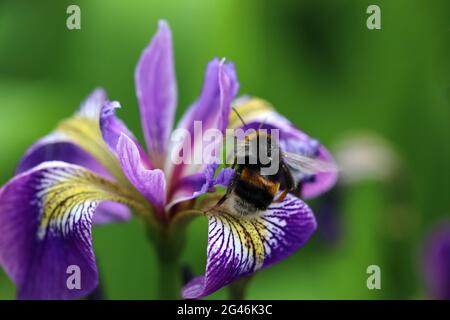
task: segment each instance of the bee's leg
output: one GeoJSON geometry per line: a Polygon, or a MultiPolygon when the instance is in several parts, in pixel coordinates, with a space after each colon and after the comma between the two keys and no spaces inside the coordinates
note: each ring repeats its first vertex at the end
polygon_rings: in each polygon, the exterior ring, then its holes
{"type": "MultiPolygon", "coordinates": [[[[235,188],[238,180],[239,180],[241,172],[236,170],[235,176],[233,178],[230,184],[227,189],[226,193],[224,195],[217,203],[213,208],[216,208],[223,204],[235,188]]],[[[233,163],[231,167],[234,170],[237,164],[237,157],[235,157],[233,163]]]]}
{"type": "MultiPolygon", "coordinates": [[[[237,183],[240,178],[241,171],[236,170],[236,173],[227,189],[226,193],[224,194],[214,206],[206,211],[206,213],[216,209],[222,205],[228,198],[231,193],[233,192],[236,187],[237,183]]],[[[233,166],[235,165],[234,163],[233,166]]]]}
{"type": "Polygon", "coordinates": [[[295,182],[293,177],[289,169],[284,162],[281,162],[280,169],[286,181],[286,189],[282,191],[282,192],[275,201],[276,202],[282,202],[285,198],[289,192],[293,191],[295,188],[295,182]]]}
{"type": "Polygon", "coordinates": [[[231,190],[231,184],[230,186],[226,192],[219,200],[214,206],[204,212],[207,213],[216,209],[219,207],[226,201],[233,190],[232,188],[231,190]]]}
{"type": "Polygon", "coordinates": [[[279,195],[275,201],[275,202],[279,202],[278,203],[283,201],[289,192],[288,188],[287,190],[286,188],[285,191],[284,189],[280,195],[279,195]]]}

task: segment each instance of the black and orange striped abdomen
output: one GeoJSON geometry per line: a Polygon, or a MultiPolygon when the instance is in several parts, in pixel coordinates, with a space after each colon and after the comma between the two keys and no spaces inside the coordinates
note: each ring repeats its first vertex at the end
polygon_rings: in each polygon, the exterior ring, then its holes
{"type": "Polygon", "coordinates": [[[234,191],[239,198],[244,201],[256,208],[258,210],[266,210],[273,201],[275,196],[278,191],[280,186],[279,182],[271,180],[265,177],[260,175],[258,171],[244,168],[241,173],[235,189],[234,191]]]}

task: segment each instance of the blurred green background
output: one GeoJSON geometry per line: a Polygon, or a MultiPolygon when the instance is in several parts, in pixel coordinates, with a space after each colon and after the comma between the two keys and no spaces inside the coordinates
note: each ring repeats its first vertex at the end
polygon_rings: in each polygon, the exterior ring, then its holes
{"type": "MultiPolygon", "coordinates": [[[[339,227],[338,235],[330,240],[321,226],[306,246],[289,258],[257,275],[249,287],[248,299],[355,299],[427,298],[420,271],[421,251],[426,234],[450,215],[450,124],[450,2],[413,0],[379,1],[352,0],[306,1],[235,0],[135,1],[26,1],[0,0],[0,185],[9,180],[20,157],[30,144],[53,129],[59,120],[71,115],[85,96],[98,85],[107,89],[110,98],[121,101],[123,108],[118,114],[141,139],[138,109],[134,89],[134,69],[140,53],[155,32],[158,18],[167,19],[173,31],[179,98],[178,118],[199,93],[206,63],[215,56],[225,57],[236,64],[242,92],[266,98],[298,126],[337,153],[340,140],[361,130],[375,133],[387,140],[401,162],[401,173],[388,180],[367,179],[356,183],[341,185],[335,195],[339,204],[332,218],[339,227]],[[81,30],[67,30],[66,25],[66,9],[69,4],[78,4],[81,9],[81,30]],[[368,30],[366,9],[371,3],[381,6],[382,30],[368,30]],[[366,268],[373,264],[379,265],[382,273],[382,290],[368,290],[366,268]]],[[[136,219],[129,223],[94,227],[94,243],[106,296],[115,299],[155,299],[157,278],[154,250],[145,237],[144,228],[136,219]]],[[[207,227],[205,219],[198,219],[191,225],[183,261],[191,265],[196,274],[204,273],[207,227]]],[[[0,299],[14,298],[14,286],[0,270],[0,299]]],[[[321,222],[320,209],[326,200],[326,196],[311,203],[321,222]]],[[[208,298],[227,298],[226,291],[222,290],[208,298]]]]}

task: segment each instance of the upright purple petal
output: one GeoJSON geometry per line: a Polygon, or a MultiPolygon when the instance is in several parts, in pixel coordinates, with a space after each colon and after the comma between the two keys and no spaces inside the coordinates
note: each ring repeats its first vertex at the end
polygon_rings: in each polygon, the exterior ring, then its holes
{"type": "Polygon", "coordinates": [[[141,160],[144,166],[148,169],[153,168],[153,164],[150,161],[144,149],[137,140],[134,135],[126,126],[116,115],[116,109],[122,108],[121,107],[120,103],[116,101],[106,102],[103,107],[101,112],[100,119],[100,127],[102,135],[104,140],[107,144],[112,152],[117,155],[117,146],[121,135],[123,134],[131,139],[138,149],[141,160]]]}
{"type": "MultiPolygon", "coordinates": [[[[210,141],[202,141],[205,137],[204,133],[210,129],[216,129],[219,133],[223,134],[227,126],[232,100],[236,94],[239,87],[234,67],[232,64],[214,59],[208,64],[207,68],[202,92],[200,97],[189,109],[185,114],[179,124],[177,129],[183,129],[190,133],[183,139],[191,139],[187,142],[191,147],[191,153],[187,163],[175,164],[171,163],[171,154],[167,157],[168,162],[166,168],[171,178],[170,203],[175,203],[180,201],[186,197],[187,190],[179,189],[180,182],[183,178],[198,174],[202,174],[212,162],[215,155],[206,155],[204,149],[208,144],[212,144],[211,150],[219,151],[221,146],[222,141],[218,140],[210,141]],[[196,157],[201,159],[196,162],[196,157]]],[[[171,151],[177,150],[172,144],[171,151]]],[[[178,145],[182,145],[186,141],[182,140],[178,145]]]]}
{"type": "Polygon", "coordinates": [[[206,271],[205,275],[195,278],[184,287],[182,291],[183,297],[187,299],[194,299],[203,297],[212,293],[231,282],[258,270],[269,266],[289,256],[301,247],[309,238],[316,228],[316,223],[313,213],[303,201],[289,194],[282,203],[273,203],[268,210],[255,217],[244,217],[235,215],[222,211],[215,212],[209,219],[208,241],[206,271]]]}
{"type": "MultiPolygon", "coordinates": [[[[241,97],[234,104],[239,113],[244,119],[246,126],[243,126],[236,114],[231,113],[229,127],[235,129],[241,127],[245,129],[251,128],[256,129],[260,128],[269,130],[272,129],[279,129],[280,146],[283,151],[308,156],[326,162],[335,163],[334,159],[325,147],[319,143],[319,141],[310,137],[298,129],[288,120],[276,112],[268,102],[257,98],[241,97]]],[[[307,199],[315,197],[329,190],[335,185],[337,178],[337,171],[321,172],[314,175],[307,175],[299,171],[294,170],[292,172],[297,184],[301,183],[300,196],[307,199]]]]}
{"type": "Polygon", "coordinates": [[[203,129],[214,128],[224,132],[228,124],[228,120],[231,109],[231,102],[235,96],[239,88],[235,68],[232,63],[227,63],[216,58],[209,62],[206,69],[205,77],[201,94],[199,98],[189,109],[185,114],[177,127],[187,129],[193,134],[194,126],[194,121],[201,121],[203,129]]]}
{"type": "Polygon", "coordinates": [[[153,169],[153,170],[146,168],[141,159],[138,148],[131,138],[122,133],[117,144],[117,155],[123,170],[129,180],[141,194],[151,202],[155,206],[160,209],[164,208],[166,197],[166,183],[164,173],[161,169],[153,169]]]}
{"type": "Polygon", "coordinates": [[[132,205],[136,202],[113,183],[81,167],[61,162],[46,162],[13,178],[0,191],[0,264],[17,286],[19,299],[68,299],[81,297],[89,293],[97,286],[98,278],[92,244],[91,225],[92,215],[100,201],[107,200],[132,205]],[[79,272],[80,287],[68,277],[75,272],[79,272]]]}
{"type": "Polygon", "coordinates": [[[424,275],[426,287],[429,297],[433,299],[446,300],[450,300],[450,223],[442,226],[431,235],[428,240],[425,247],[424,271],[424,275]]]}
{"type": "Polygon", "coordinates": [[[140,192],[154,205],[159,208],[164,207],[165,195],[165,181],[164,174],[159,170],[151,170],[153,166],[148,157],[144,149],[139,143],[132,133],[126,126],[116,115],[116,109],[121,108],[120,102],[114,101],[105,103],[102,109],[100,117],[100,127],[103,138],[111,150],[117,157],[124,173],[133,186],[140,192]],[[122,136],[127,140],[119,146],[119,142],[122,136]],[[135,158],[136,149],[138,156],[135,158]]]}
{"type": "Polygon", "coordinates": [[[143,131],[147,146],[149,156],[152,162],[158,167],[162,167],[168,144],[170,134],[172,129],[177,100],[177,93],[172,46],[172,37],[170,29],[168,25],[165,21],[160,21],[158,27],[158,31],[147,48],[143,52],[138,63],[135,74],[136,92],[140,108],[143,131]]]}

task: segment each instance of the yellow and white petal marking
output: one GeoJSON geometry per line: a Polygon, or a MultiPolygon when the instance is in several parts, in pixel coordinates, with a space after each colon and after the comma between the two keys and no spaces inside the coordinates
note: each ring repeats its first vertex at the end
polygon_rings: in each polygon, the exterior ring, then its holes
{"type": "Polygon", "coordinates": [[[194,279],[183,288],[183,297],[189,299],[199,298],[208,295],[242,276],[248,275],[260,269],[282,260],[296,251],[307,241],[316,228],[316,221],[312,212],[303,201],[289,194],[281,203],[273,203],[268,209],[257,216],[246,217],[220,210],[214,210],[209,215],[209,227],[206,271],[205,275],[194,279]]]}
{"type": "Polygon", "coordinates": [[[106,143],[104,142],[100,128],[100,115],[103,105],[106,101],[106,92],[102,89],[96,89],[84,100],[79,109],[72,117],[63,120],[51,134],[46,142],[51,143],[52,141],[73,143],[78,146],[92,156],[120,183],[125,186],[131,186],[124,175],[115,156],[109,149],[106,143]]]}
{"type": "Polygon", "coordinates": [[[277,258],[280,248],[283,254],[291,253],[290,248],[304,242],[302,237],[306,234],[309,236],[315,228],[315,220],[311,211],[303,201],[289,195],[282,203],[273,203],[266,211],[259,214],[247,217],[219,210],[214,211],[209,219],[209,239],[208,256],[213,267],[216,259],[220,260],[219,264],[238,263],[235,267],[239,269],[238,272],[250,273],[262,268],[266,264],[277,258]]]}
{"type": "Polygon", "coordinates": [[[306,234],[310,235],[315,228],[315,220],[311,211],[303,201],[289,195],[282,203],[273,203],[266,211],[256,215],[247,217],[218,210],[214,211],[209,220],[209,241],[208,256],[212,257],[216,255],[222,259],[222,263],[238,260],[240,269],[250,272],[260,269],[265,263],[276,255],[279,248],[288,248],[303,241],[302,235],[306,234]]]}
{"type": "Polygon", "coordinates": [[[84,113],[77,113],[76,115],[61,122],[55,131],[64,136],[71,142],[77,145],[90,154],[107,169],[109,173],[121,183],[125,185],[129,184],[120,167],[120,164],[103,139],[99,125],[99,119],[87,117],[84,113]]]}
{"type": "MultiPolygon", "coordinates": [[[[93,213],[100,202],[106,200],[121,203],[142,210],[146,203],[142,204],[131,195],[116,184],[101,177],[90,171],[78,166],[60,162],[47,162],[33,169],[40,174],[37,184],[34,187],[36,197],[34,201],[39,211],[39,224],[37,235],[39,239],[43,239],[48,232],[64,236],[71,234],[76,226],[86,226],[85,222],[90,224],[93,213]]],[[[83,230],[78,229],[77,231],[84,233],[83,230]]]]}
{"type": "MultiPolygon", "coordinates": [[[[252,98],[244,97],[236,100],[234,103],[235,108],[239,114],[247,124],[255,121],[259,121],[263,122],[267,118],[276,113],[273,107],[269,102],[259,98],[252,98]]],[[[241,121],[235,112],[231,112],[229,117],[229,121],[228,128],[235,129],[242,126],[242,122],[241,121]]]]}
{"type": "Polygon", "coordinates": [[[264,225],[259,222],[257,218],[247,219],[228,213],[217,211],[215,215],[210,217],[209,226],[209,243],[211,244],[208,250],[208,255],[213,255],[218,254],[217,259],[218,266],[222,264],[232,263],[235,258],[240,261],[240,269],[249,271],[253,271],[261,268],[264,261],[265,253],[264,242],[267,232],[264,225]]]}

